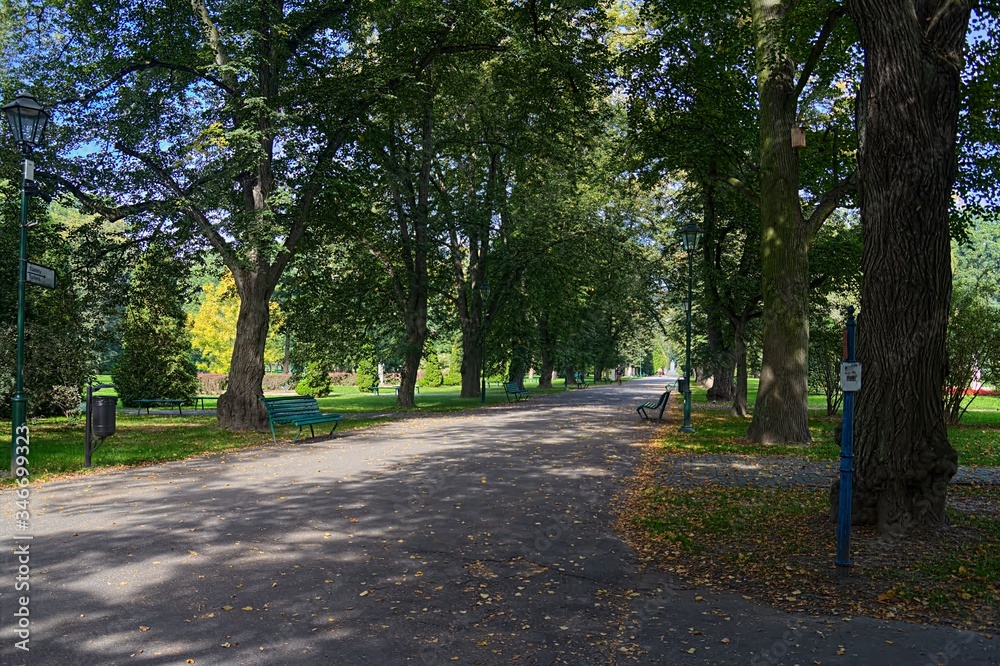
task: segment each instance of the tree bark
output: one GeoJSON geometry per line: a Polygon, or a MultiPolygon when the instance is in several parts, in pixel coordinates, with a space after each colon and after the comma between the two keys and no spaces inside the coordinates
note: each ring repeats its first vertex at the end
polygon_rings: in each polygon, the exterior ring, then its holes
{"type": "Polygon", "coordinates": [[[547,318],[543,317],[538,320],[539,332],[539,343],[541,355],[541,363],[538,388],[543,389],[548,389],[552,388],[552,378],[555,365],[554,358],[554,341],[551,337],[549,331],[547,318]]]}
{"type": "Polygon", "coordinates": [[[759,116],[761,251],[764,338],[761,377],[748,439],[760,443],[809,442],[807,390],[808,362],[808,251],[810,239],[799,202],[799,169],[797,155],[791,145],[790,134],[797,108],[796,69],[786,35],[788,3],[771,0],[752,0],[752,8],[756,47],[756,68],[760,109],[759,116]]]}
{"type": "Polygon", "coordinates": [[[712,356],[715,361],[710,369],[713,380],[713,384],[706,394],[708,400],[726,402],[734,398],[734,390],[733,375],[735,367],[735,356],[732,347],[726,343],[722,323],[721,313],[714,307],[709,309],[707,320],[706,333],[707,339],[712,356]]]}
{"type": "Polygon", "coordinates": [[[482,349],[479,326],[467,329],[463,326],[463,354],[461,370],[462,375],[461,398],[475,398],[481,395],[481,375],[483,366],[482,349]]]}
{"type": "Polygon", "coordinates": [[[857,469],[855,495],[860,523],[875,523],[882,534],[902,535],[919,526],[945,525],[946,487],[957,469],[957,455],[947,439],[942,392],[946,377],[946,334],[951,295],[949,208],[957,171],[956,138],[965,43],[970,14],[968,1],[848,0],[847,9],[857,25],[865,53],[865,68],[858,114],[860,194],[864,246],[862,258],[863,283],[857,354],[863,369],[857,416],[857,469]]]}
{"type": "Polygon", "coordinates": [[[731,414],[735,416],[744,417],[749,416],[748,399],[748,381],[746,340],[745,340],[747,321],[744,317],[734,325],[734,342],[736,362],[736,385],[731,414]]]}
{"type": "Polygon", "coordinates": [[[282,364],[282,371],[286,374],[290,373],[290,333],[286,330],[284,337],[284,352],[282,364]]]}
{"type": "Polygon", "coordinates": [[[218,398],[217,413],[220,427],[229,430],[262,430],[267,428],[266,410],[260,401],[264,371],[264,353],[269,325],[269,303],[276,281],[268,270],[249,271],[236,268],[234,278],[240,302],[233,353],[232,353],[227,390],[218,398]]]}

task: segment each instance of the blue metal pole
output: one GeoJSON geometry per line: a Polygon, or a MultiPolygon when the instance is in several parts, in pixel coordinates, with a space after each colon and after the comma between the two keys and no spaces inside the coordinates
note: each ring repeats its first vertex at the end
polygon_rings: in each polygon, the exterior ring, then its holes
{"type": "Polygon", "coordinates": [[[24,434],[24,427],[26,423],[26,397],[24,393],[24,345],[27,251],[27,217],[28,201],[27,184],[29,169],[33,172],[33,164],[27,155],[24,160],[21,185],[22,194],[21,199],[18,295],[15,393],[12,400],[12,433],[10,466],[12,478],[17,473],[15,465],[18,433],[24,434]]]}
{"type": "MultiPolygon", "coordinates": [[[[847,577],[851,566],[850,553],[850,544],[852,508],[853,462],[853,419],[855,391],[844,391],[844,397],[841,442],[841,455],[839,497],[837,539],[837,551],[835,561],[838,577],[847,577]]],[[[849,307],[846,327],[847,337],[847,362],[856,362],[856,324],[853,307],[849,307]]]]}

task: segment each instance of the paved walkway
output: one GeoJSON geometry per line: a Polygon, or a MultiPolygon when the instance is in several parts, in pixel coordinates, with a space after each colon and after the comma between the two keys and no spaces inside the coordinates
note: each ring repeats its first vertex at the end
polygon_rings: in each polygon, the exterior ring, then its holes
{"type": "Polygon", "coordinates": [[[662,380],[650,379],[535,398],[523,403],[449,415],[406,419],[327,440],[258,449],[188,461],[99,474],[32,487],[33,530],[30,545],[30,653],[14,650],[16,556],[12,554],[15,499],[11,490],[0,493],[5,514],[0,581],[0,664],[397,664],[917,664],[1000,665],[1000,640],[949,629],[870,620],[789,615],[716,590],[694,588],[658,572],[639,573],[635,554],[615,535],[611,507],[641,453],[636,445],[659,426],[636,419],[634,405],[657,394],[662,380]]]}

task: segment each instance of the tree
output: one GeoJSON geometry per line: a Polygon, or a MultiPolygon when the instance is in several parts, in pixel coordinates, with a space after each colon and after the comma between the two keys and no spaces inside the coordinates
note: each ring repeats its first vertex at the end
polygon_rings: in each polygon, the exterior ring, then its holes
{"type": "Polygon", "coordinates": [[[910,0],[848,0],[846,6],[861,36],[866,61],[857,118],[859,137],[859,196],[863,233],[861,312],[859,318],[858,357],[864,372],[857,413],[857,472],[855,521],[877,525],[881,533],[902,534],[918,526],[944,525],[947,484],[957,470],[957,456],[948,439],[941,391],[947,377],[947,325],[952,289],[949,213],[957,172],[956,143],[965,42],[971,3],[940,0],[917,2],[910,0]]]}
{"type": "Polygon", "coordinates": [[[125,406],[134,406],[136,399],[146,398],[192,399],[198,392],[197,371],[191,360],[191,344],[177,286],[183,283],[186,271],[183,265],[175,262],[166,249],[154,246],[144,253],[133,274],[129,300],[123,321],[122,338],[122,353],[113,366],[112,376],[120,398],[125,406]]]}
{"type": "Polygon", "coordinates": [[[1000,308],[981,292],[981,285],[969,285],[958,283],[954,288],[948,325],[948,372],[944,392],[946,418],[951,425],[958,424],[976,397],[979,385],[983,383],[994,383],[1000,380],[1000,308]]]}
{"type": "Polygon", "coordinates": [[[109,220],[129,219],[135,227],[166,229],[180,237],[197,236],[212,248],[232,272],[240,301],[227,390],[217,405],[220,425],[229,429],[266,429],[266,413],[260,401],[264,351],[270,320],[269,299],[308,229],[324,220],[314,214],[325,183],[337,176],[357,115],[376,97],[395,85],[390,81],[371,82],[363,65],[371,26],[361,13],[366,3],[285,3],[278,0],[222,0],[211,6],[205,3],[117,3],[113,11],[87,2],[52,3],[37,19],[45,24],[26,31],[16,43],[40,55],[32,84],[50,90],[63,114],[64,160],[45,176],[109,220]],[[70,38],[40,41],[36,35],[65,34],[70,38]],[[330,47],[333,38],[344,48],[330,47]]]}
{"type": "Polygon", "coordinates": [[[372,357],[370,351],[365,353],[358,359],[356,370],[356,385],[360,393],[368,392],[379,383],[377,364],[372,357]]]}
{"type": "MultiPolygon", "coordinates": [[[[230,371],[231,356],[236,336],[240,303],[232,273],[227,269],[218,282],[208,282],[203,286],[199,304],[191,320],[192,345],[198,356],[197,365],[202,372],[226,374],[230,371]]],[[[284,335],[280,334],[276,325],[269,328],[264,353],[264,363],[275,364],[284,360],[284,335]]],[[[270,321],[278,323],[283,319],[277,303],[272,301],[268,304],[270,321]]]]}
{"type": "MultiPolygon", "coordinates": [[[[808,424],[808,378],[809,247],[824,222],[856,184],[853,173],[815,197],[809,215],[804,214],[800,193],[801,187],[799,157],[789,138],[800,114],[800,97],[816,71],[828,80],[836,68],[816,69],[830,38],[834,35],[845,10],[832,2],[798,3],[791,0],[751,0],[759,107],[759,133],[762,291],[763,297],[763,360],[757,399],[747,439],[761,443],[806,442],[811,440],[808,424]],[[816,37],[808,53],[799,46],[803,25],[816,37]]],[[[850,54],[851,35],[840,31],[840,54],[850,54]]]]}
{"type": "Polygon", "coordinates": [[[324,397],[329,394],[331,387],[330,376],[328,370],[321,361],[309,361],[306,365],[304,370],[296,385],[295,390],[298,395],[309,395],[317,398],[324,397]]]}
{"type": "MultiPolygon", "coordinates": [[[[630,123],[640,132],[641,164],[654,178],[681,180],[700,190],[707,242],[703,247],[709,299],[709,338],[715,358],[724,362],[713,371],[729,376],[732,356],[741,359],[745,351],[745,331],[758,316],[764,317],[764,363],[749,438],[763,442],[808,441],[807,382],[809,248],[819,229],[854,183],[852,177],[840,178],[850,160],[850,129],[824,133],[819,145],[841,141],[839,149],[800,154],[790,144],[791,129],[809,120],[832,127],[848,127],[851,73],[855,67],[852,48],[854,35],[841,19],[844,13],[833,1],[803,2],[760,0],[711,3],[693,0],[644,3],[646,37],[626,53],[626,61],[639,64],[638,73],[627,78],[632,88],[630,123]],[[739,289],[739,298],[727,305],[724,292],[713,288],[721,249],[726,253],[728,243],[715,241],[754,228],[759,229],[759,249],[749,252],[731,248],[744,279],[760,272],[760,291],[739,289]],[[741,214],[720,192],[719,183],[741,194],[758,212],[754,215],[741,214]],[[718,311],[735,331],[732,355],[722,341],[718,311]],[[823,53],[831,43],[835,57],[823,53]],[[763,311],[753,301],[762,300],[763,311]]],[[[745,392],[737,388],[733,411],[746,414],[745,392]]]]}
{"type": "Polygon", "coordinates": [[[199,353],[198,369],[204,372],[224,374],[229,372],[232,350],[236,334],[235,327],[239,309],[239,301],[235,294],[235,284],[229,272],[216,284],[207,284],[203,287],[200,304],[191,322],[192,345],[199,353]]]}
{"type": "Polygon", "coordinates": [[[426,387],[434,387],[441,386],[444,380],[441,370],[440,362],[437,351],[431,346],[426,355],[424,375],[419,385],[426,387]]]}

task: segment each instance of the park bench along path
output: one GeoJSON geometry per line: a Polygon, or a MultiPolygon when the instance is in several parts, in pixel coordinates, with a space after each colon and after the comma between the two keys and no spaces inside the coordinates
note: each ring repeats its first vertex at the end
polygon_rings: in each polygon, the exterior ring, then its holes
{"type": "MultiPolygon", "coordinates": [[[[419,416],[337,436],[139,468],[106,472],[32,486],[33,526],[31,549],[31,653],[15,653],[11,639],[14,560],[10,548],[4,548],[3,631],[2,663],[60,664],[539,664],[747,664],[766,655],[786,654],[778,663],[868,664],[919,663],[955,644],[964,664],[996,664],[998,641],[946,628],[789,615],[730,594],[693,588],[656,571],[640,572],[635,555],[614,532],[614,502],[641,456],[638,446],[660,427],[636,417],[635,406],[662,393],[663,378],[594,387],[453,414],[419,416]]],[[[3,490],[5,543],[12,544],[14,493],[3,490]]]]}

